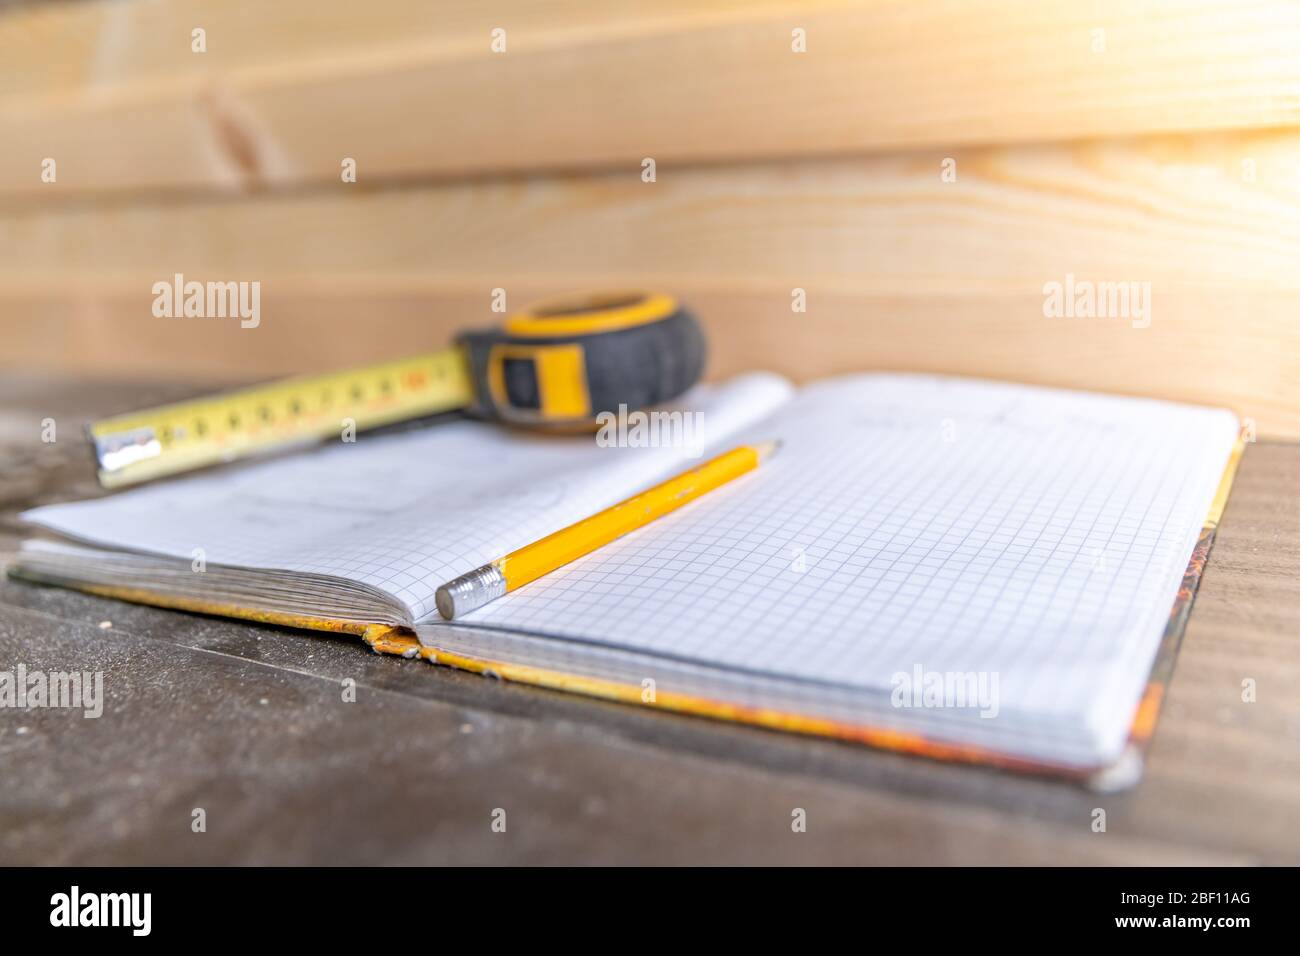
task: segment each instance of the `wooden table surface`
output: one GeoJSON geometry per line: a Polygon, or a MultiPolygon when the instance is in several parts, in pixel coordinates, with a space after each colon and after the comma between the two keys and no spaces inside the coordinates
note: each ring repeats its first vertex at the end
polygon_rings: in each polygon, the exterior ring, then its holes
{"type": "MultiPolygon", "coordinates": [[[[1104,795],[1057,783],[572,697],[374,654],[358,641],[153,609],[7,580],[0,584],[0,669],[103,670],[107,702],[100,720],[58,709],[0,710],[0,863],[941,863],[1300,863],[1300,445],[1261,443],[1248,447],[1197,599],[1142,784],[1128,793],[1104,795]],[[806,810],[807,832],[791,832],[793,809],[806,810]],[[1093,809],[1107,810],[1106,832],[1092,832],[1093,809]],[[1242,681],[1256,681],[1257,701],[1242,702],[1242,681]],[[356,680],[356,702],[343,702],[342,681],[356,680]],[[206,811],[206,832],[191,831],[196,808],[206,811]],[[497,808],[507,811],[504,834],[491,828],[497,808]]],[[[23,533],[14,516],[24,507],[97,493],[80,427],[87,418],[182,396],[184,390],[9,376],[0,381],[0,550],[12,551],[23,533]],[[57,442],[39,441],[46,417],[57,421],[57,442]]]]}

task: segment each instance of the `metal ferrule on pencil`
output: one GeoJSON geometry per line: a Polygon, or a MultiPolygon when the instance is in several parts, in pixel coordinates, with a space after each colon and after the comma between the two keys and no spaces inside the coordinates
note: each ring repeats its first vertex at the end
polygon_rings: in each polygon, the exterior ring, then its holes
{"type": "Polygon", "coordinates": [[[505,578],[495,563],[490,563],[456,578],[439,587],[435,594],[436,605],[442,617],[449,620],[477,609],[505,594],[507,589],[505,578]]]}

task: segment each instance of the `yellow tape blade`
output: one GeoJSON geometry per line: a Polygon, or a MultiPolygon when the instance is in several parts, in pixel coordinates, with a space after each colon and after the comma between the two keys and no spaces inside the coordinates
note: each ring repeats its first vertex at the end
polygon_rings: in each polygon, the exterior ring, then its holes
{"type": "Polygon", "coordinates": [[[464,354],[459,348],[452,348],[407,359],[325,375],[301,377],[121,415],[91,423],[88,429],[99,465],[99,480],[104,487],[118,487],[330,437],[340,438],[348,428],[358,431],[461,408],[473,401],[473,384],[464,354]]]}

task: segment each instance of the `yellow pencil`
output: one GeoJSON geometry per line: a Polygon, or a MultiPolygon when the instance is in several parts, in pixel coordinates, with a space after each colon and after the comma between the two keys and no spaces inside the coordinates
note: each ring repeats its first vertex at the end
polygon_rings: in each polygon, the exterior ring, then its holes
{"type": "Polygon", "coordinates": [[[607,509],[580,521],[444,584],[436,591],[436,605],[442,617],[449,620],[474,610],[682,506],[716,488],[756,468],[778,448],[779,442],[773,441],[751,446],[740,446],[607,509]]]}

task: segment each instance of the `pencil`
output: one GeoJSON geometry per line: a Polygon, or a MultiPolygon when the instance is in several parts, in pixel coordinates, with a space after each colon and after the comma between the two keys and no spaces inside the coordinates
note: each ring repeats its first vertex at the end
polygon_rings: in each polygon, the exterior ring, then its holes
{"type": "Polygon", "coordinates": [[[577,559],[755,469],[780,447],[778,441],[737,447],[605,510],[582,520],[444,584],[436,590],[436,605],[441,616],[448,621],[474,610],[577,559]]]}

